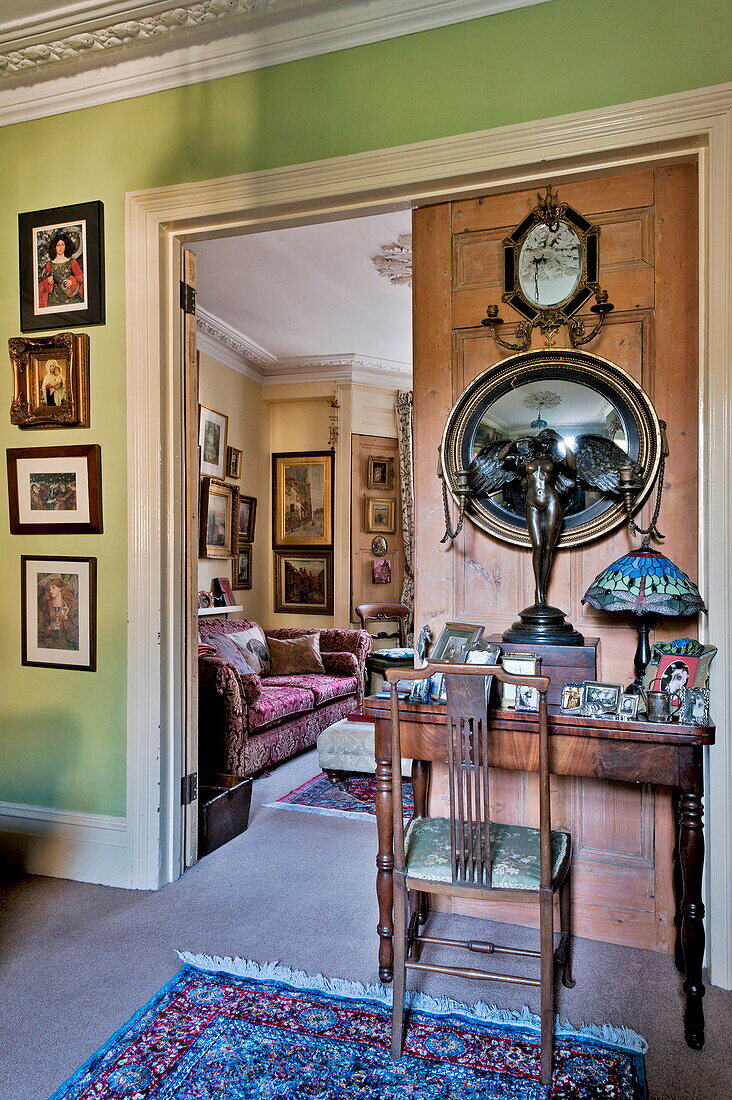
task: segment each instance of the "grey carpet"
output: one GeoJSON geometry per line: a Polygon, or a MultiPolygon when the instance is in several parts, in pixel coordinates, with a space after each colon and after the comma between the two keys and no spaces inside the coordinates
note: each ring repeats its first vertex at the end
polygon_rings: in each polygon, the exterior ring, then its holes
{"type": "MultiPolygon", "coordinates": [[[[303,782],[318,771],[314,752],[288,763],[255,783],[249,831],[203,860],[177,882],[156,893],[126,891],[59,880],[28,877],[4,885],[0,918],[0,1096],[5,1100],[43,1100],[179,969],[175,949],[278,961],[292,967],[365,982],[376,981],[375,826],[369,822],[268,809],[263,806],[303,782]]],[[[710,987],[705,1000],[708,1039],[704,1052],[692,1052],[683,1041],[680,981],[670,957],[577,939],[575,955],[576,990],[560,992],[559,1010],[576,1024],[588,1021],[627,1025],[644,1035],[651,1045],[647,1063],[652,1100],[708,1100],[732,1096],[732,994],[710,987]]],[[[496,1000],[502,1007],[537,1006],[534,991],[488,986],[425,975],[419,978],[425,992],[449,994],[465,1001],[496,1000]]],[[[450,930],[499,941],[508,929],[467,918],[450,918],[450,930]]],[[[438,917],[432,927],[439,928],[448,918],[438,917]]],[[[534,934],[522,933],[527,946],[534,934]]]]}

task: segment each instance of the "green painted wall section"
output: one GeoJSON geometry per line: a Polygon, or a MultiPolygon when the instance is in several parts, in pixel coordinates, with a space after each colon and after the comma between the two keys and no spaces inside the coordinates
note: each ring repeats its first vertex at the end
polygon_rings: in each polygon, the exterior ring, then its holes
{"type": "Polygon", "coordinates": [[[6,523],[0,526],[0,547],[6,581],[0,616],[3,646],[0,729],[0,800],[122,815],[125,807],[126,519],[124,271],[124,192],[330,157],[605,106],[732,80],[732,4],[727,0],[689,0],[681,7],[666,0],[556,0],[542,5],[238,76],[5,128],[0,133],[3,167],[0,194],[0,233],[9,246],[9,261],[0,268],[0,341],[18,334],[18,289],[15,249],[18,212],[94,199],[105,202],[108,324],[91,330],[91,430],[22,432],[4,418],[0,432],[3,447],[88,442],[102,444],[105,534],[81,537],[8,536],[6,523]],[[19,561],[21,553],[97,555],[99,572],[99,670],[96,674],[20,667],[19,561]]]}

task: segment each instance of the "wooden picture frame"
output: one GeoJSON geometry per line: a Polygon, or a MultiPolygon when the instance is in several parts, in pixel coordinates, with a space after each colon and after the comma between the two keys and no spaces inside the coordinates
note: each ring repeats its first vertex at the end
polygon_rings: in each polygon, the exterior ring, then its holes
{"type": "Polygon", "coordinates": [[[102,532],[101,449],[97,443],[77,446],[11,448],[7,450],[7,466],[10,534],[85,534],[102,532]]]}
{"type": "Polygon", "coordinates": [[[242,457],[242,451],[231,446],[227,446],[226,453],[226,477],[237,481],[241,477],[242,457]]]}
{"type": "Polygon", "coordinates": [[[365,498],[365,507],[364,525],[366,533],[395,533],[395,500],[387,498],[365,498]]]}
{"type": "Polygon", "coordinates": [[[200,475],[223,479],[226,471],[228,416],[199,403],[199,436],[200,458],[200,475]]]}
{"type": "Polygon", "coordinates": [[[238,488],[220,479],[209,477],[203,477],[201,483],[201,498],[199,530],[200,534],[199,554],[201,558],[231,558],[237,553],[238,543],[238,527],[239,493],[238,488]]]}
{"type": "Polygon", "coordinates": [[[9,340],[9,350],[13,382],[13,389],[10,416],[11,423],[24,429],[89,427],[89,338],[87,334],[64,333],[42,337],[14,337],[9,340]]]}
{"type": "Polygon", "coordinates": [[[96,614],[97,602],[96,579],[96,558],[58,556],[54,557],[23,555],[21,559],[21,663],[25,666],[52,667],[83,671],[96,671],[96,614]]]}
{"type": "Polygon", "coordinates": [[[255,532],[257,501],[256,497],[240,494],[238,514],[238,541],[240,549],[245,546],[254,542],[255,532]]]}
{"type": "Polygon", "coordinates": [[[375,489],[390,490],[394,488],[394,476],[395,462],[394,457],[380,456],[373,456],[369,455],[367,459],[367,489],[375,489]]]}
{"type": "Polygon", "coordinates": [[[331,551],[288,551],[276,550],[274,554],[275,612],[282,613],[331,615],[333,611],[333,557],[331,551]]]}
{"type": "Polygon", "coordinates": [[[333,537],[333,453],[329,451],[274,453],[272,457],[273,471],[273,547],[278,548],[331,546],[333,537]]]}
{"type": "Polygon", "coordinates": [[[20,298],[20,329],[27,332],[47,329],[105,324],[104,240],[104,206],[99,200],[80,204],[22,213],[18,215],[20,298]]]}
{"type": "Polygon", "coordinates": [[[245,590],[252,588],[252,546],[244,547],[240,546],[236,556],[232,562],[232,585],[233,589],[245,590]]]}
{"type": "Polygon", "coordinates": [[[443,628],[429,656],[429,662],[461,663],[463,651],[470,651],[482,637],[485,628],[479,625],[454,622],[447,622],[443,628]]]}

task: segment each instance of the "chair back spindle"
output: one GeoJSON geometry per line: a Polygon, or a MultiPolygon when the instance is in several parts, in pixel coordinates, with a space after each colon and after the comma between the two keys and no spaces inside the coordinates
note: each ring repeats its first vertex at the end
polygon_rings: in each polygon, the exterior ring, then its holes
{"type": "Polygon", "coordinates": [[[448,744],[448,765],[452,870],[453,882],[469,885],[488,885],[491,873],[489,828],[490,816],[490,801],[488,761],[488,716],[487,711],[489,680],[483,677],[451,675],[448,679],[447,698],[448,744]]]}

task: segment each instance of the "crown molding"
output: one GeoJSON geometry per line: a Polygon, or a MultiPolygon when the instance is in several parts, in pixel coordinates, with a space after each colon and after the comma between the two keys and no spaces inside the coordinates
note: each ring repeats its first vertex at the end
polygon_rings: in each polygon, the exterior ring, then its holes
{"type": "Polygon", "coordinates": [[[0,26],[0,125],[6,125],[246,72],[272,65],[341,50],[550,1],[546,0],[332,0],[324,6],[319,0],[185,0],[175,6],[172,2],[125,4],[102,1],[67,5],[43,21],[43,31],[38,31],[39,18],[0,26]]]}

